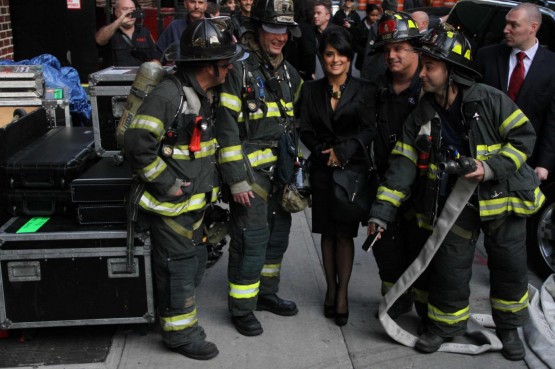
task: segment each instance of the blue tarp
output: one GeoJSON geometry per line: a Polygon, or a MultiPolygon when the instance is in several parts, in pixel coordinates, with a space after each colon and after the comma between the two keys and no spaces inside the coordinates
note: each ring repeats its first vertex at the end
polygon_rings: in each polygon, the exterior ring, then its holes
{"type": "Polygon", "coordinates": [[[8,59],[4,59],[0,60],[0,65],[42,65],[45,84],[47,88],[64,88],[69,92],[70,112],[74,118],[78,118],[79,123],[74,122],[74,125],[87,124],[91,119],[91,107],[86,93],[80,83],[80,79],[77,71],[72,67],[62,67],[59,61],[55,56],[48,54],[44,54],[31,59],[15,62],[8,59]]]}

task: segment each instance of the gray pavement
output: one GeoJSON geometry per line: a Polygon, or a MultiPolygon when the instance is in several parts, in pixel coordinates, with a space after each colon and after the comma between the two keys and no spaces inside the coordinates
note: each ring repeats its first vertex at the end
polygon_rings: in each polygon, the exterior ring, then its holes
{"type": "MultiPolygon", "coordinates": [[[[257,337],[246,337],[239,334],[232,325],[227,310],[227,250],[214,267],[208,269],[197,295],[200,323],[206,331],[208,340],[215,342],[221,352],[215,359],[205,362],[195,361],[169,351],[162,346],[160,336],[155,327],[144,336],[126,326],[121,327],[113,339],[112,346],[106,361],[102,363],[56,366],[70,369],[187,368],[301,369],[402,368],[445,368],[449,369],[468,368],[526,368],[524,361],[512,362],[505,360],[499,352],[490,352],[477,356],[441,353],[423,355],[410,348],[402,346],[388,337],[375,316],[380,300],[380,283],[375,262],[373,256],[362,251],[365,231],[361,228],[355,242],[356,251],[355,262],[349,293],[350,316],[348,324],[341,328],[323,316],[323,300],[325,285],[319,248],[319,236],[310,232],[311,213],[310,209],[293,215],[293,224],[290,236],[290,245],[283,264],[280,296],[296,301],[299,308],[298,315],[291,317],[276,316],[268,312],[255,312],[264,327],[264,333],[257,337]]],[[[483,313],[489,311],[488,286],[489,279],[483,251],[478,247],[474,263],[471,303],[472,312],[483,313]]],[[[414,312],[400,319],[401,324],[414,332],[418,320],[414,312]]],[[[539,285],[537,278],[534,284],[539,285]]]]}

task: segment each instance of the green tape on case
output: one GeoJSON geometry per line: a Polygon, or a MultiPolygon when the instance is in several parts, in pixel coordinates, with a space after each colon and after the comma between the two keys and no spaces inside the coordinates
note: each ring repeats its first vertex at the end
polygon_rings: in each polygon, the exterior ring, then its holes
{"type": "Polygon", "coordinates": [[[17,233],[33,233],[38,231],[50,218],[48,217],[34,217],[24,224],[20,229],[15,232],[17,233]]]}

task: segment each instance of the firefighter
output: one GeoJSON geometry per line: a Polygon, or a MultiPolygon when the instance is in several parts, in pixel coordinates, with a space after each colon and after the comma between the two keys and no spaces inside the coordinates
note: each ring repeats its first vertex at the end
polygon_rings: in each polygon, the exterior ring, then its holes
{"type": "MultiPolygon", "coordinates": [[[[379,21],[377,38],[374,49],[383,54],[387,68],[384,74],[376,79],[376,97],[378,132],[373,144],[375,164],[379,175],[383,177],[387,169],[389,155],[401,134],[402,126],[409,114],[416,108],[421,92],[419,56],[415,48],[420,37],[416,22],[406,13],[385,13],[379,21]]],[[[394,221],[389,224],[388,231],[372,249],[378,266],[382,282],[381,293],[385,295],[410,264],[423,245],[429,232],[424,224],[417,225],[415,213],[409,201],[403,205],[394,221]]],[[[425,317],[427,304],[427,290],[424,277],[420,279],[413,290],[403,295],[389,310],[388,314],[394,319],[412,310],[413,298],[420,316],[425,317]]]]}
{"type": "Polygon", "coordinates": [[[475,247],[480,231],[484,231],[484,242],[488,257],[491,281],[490,301],[497,334],[503,345],[502,353],[508,360],[520,360],[526,355],[516,329],[525,323],[528,317],[528,290],[525,241],[525,218],[536,212],[545,200],[534,172],[526,163],[527,156],[531,155],[535,140],[534,129],[522,111],[503,93],[486,85],[474,83],[479,74],[470,68],[471,54],[470,42],[450,25],[442,25],[421,38],[422,68],[420,75],[425,93],[418,105],[404,124],[402,136],[391,153],[390,164],[371,210],[370,233],[394,220],[396,209],[410,194],[411,186],[417,210],[426,216],[427,222],[433,226],[459,175],[477,182],[477,188],[450,230],[433,259],[429,273],[428,331],[420,335],[414,348],[425,353],[435,352],[445,342],[465,333],[469,312],[470,279],[475,247]],[[440,172],[444,162],[449,163],[446,167],[457,169],[440,172]]]}
{"type": "Polygon", "coordinates": [[[228,305],[232,321],[239,333],[248,336],[260,335],[264,330],[252,311],[263,309],[282,316],[296,315],[298,309],[294,302],[281,299],[277,296],[282,259],[287,248],[292,216],[279,205],[280,196],[283,191],[283,184],[279,179],[293,172],[293,162],[289,161],[286,154],[282,155],[278,165],[278,151],[288,151],[289,144],[279,144],[289,139],[295,132],[293,125],[294,108],[302,83],[299,73],[283,58],[282,50],[288,39],[288,32],[298,36],[299,31],[293,19],[293,4],[291,0],[255,0],[249,18],[256,26],[246,45],[251,55],[246,61],[236,64],[222,88],[216,122],[216,135],[220,148],[218,158],[220,170],[226,189],[230,194],[231,234],[228,274],[229,290],[228,305]]]}
{"type": "Polygon", "coordinates": [[[216,141],[214,137],[213,122],[215,111],[214,88],[222,83],[232,68],[232,63],[246,55],[240,46],[234,44],[228,18],[198,20],[192,23],[183,34],[180,41],[168,55],[168,59],[177,63],[177,69],[174,75],[166,78],[147,96],[129,127],[124,134],[124,154],[140,181],[133,191],[132,200],[144,214],[145,223],[149,224],[153,247],[153,266],[163,341],[169,349],[193,359],[206,360],[213,358],[219,353],[214,344],[205,340],[206,335],[198,323],[195,299],[195,286],[199,281],[204,267],[197,259],[195,246],[201,241],[203,216],[207,206],[217,200],[218,190],[218,177],[215,168],[216,141]]]}

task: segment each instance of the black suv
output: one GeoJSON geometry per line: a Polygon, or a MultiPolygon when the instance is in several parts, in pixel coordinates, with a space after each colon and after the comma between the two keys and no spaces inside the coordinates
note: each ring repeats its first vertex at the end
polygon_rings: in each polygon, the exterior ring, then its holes
{"type": "MultiPolygon", "coordinates": [[[[468,38],[472,44],[473,54],[481,47],[503,41],[503,31],[505,24],[505,16],[510,9],[518,4],[518,2],[497,0],[459,0],[450,12],[448,17],[447,22],[461,29],[468,38]]],[[[527,237],[529,260],[539,274],[545,276],[555,272],[555,174],[551,173],[547,183],[542,184],[542,190],[547,198],[546,203],[540,211],[528,221],[527,237]]],[[[555,52],[555,1],[543,1],[534,1],[539,6],[543,17],[542,24],[537,35],[540,44],[555,52]]]]}

